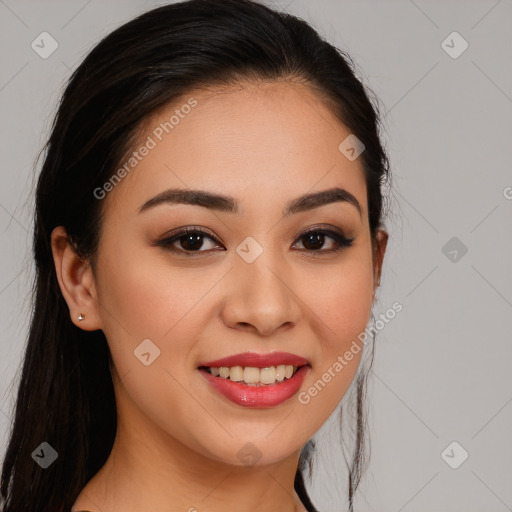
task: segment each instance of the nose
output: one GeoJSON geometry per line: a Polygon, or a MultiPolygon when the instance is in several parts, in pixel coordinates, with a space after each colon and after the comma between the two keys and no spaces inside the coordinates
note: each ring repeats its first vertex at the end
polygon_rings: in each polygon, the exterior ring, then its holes
{"type": "Polygon", "coordinates": [[[229,282],[225,288],[225,296],[221,316],[225,325],[233,329],[252,331],[263,336],[269,336],[280,330],[290,329],[298,323],[301,313],[300,300],[294,291],[295,279],[290,271],[286,271],[283,267],[268,266],[269,261],[261,257],[249,264],[242,260],[236,261],[234,270],[228,274],[229,282]]]}

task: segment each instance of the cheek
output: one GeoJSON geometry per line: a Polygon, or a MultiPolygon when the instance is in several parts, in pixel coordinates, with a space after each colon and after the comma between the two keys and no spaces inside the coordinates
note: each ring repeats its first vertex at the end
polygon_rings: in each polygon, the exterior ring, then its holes
{"type": "Polygon", "coordinates": [[[336,271],[332,268],[315,273],[315,282],[305,281],[303,294],[307,292],[308,304],[320,320],[319,325],[325,332],[322,338],[324,342],[323,346],[326,351],[331,351],[335,349],[342,349],[344,345],[360,334],[366,328],[371,310],[373,295],[373,280],[371,260],[364,251],[354,251],[351,256],[342,263],[336,271]]]}
{"type": "Polygon", "coordinates": [[[316,410],[319,418],[331,414],[348,389],[355,376],[365,348],[363,344],[365,330],[368,324],[373,300],[373,280],[371,256],[368,251],[353,251],[339,267],[339,272],[333,272],[332,268],[316,274],[315,285],[309,288],[314,291],[308,302],[318,319],[316,323],[318,346],[318,358],[314,373],[306,384],[306,393],[303,397],[303,404],[309,403],[310,411],[316,410]]]}
{"type": "MultiPolygon", "coordinates": [[[[180,422],[169,423],[169,410],[174,418],[197,417],[198,411],[193,409],[194,402],[184,390],[188,385],[187,380],[190,376],[188,361],[195,341],[200,335],[202,326],[197,317],[201,312],[201,299],[214,284],[214,277],[195,276],[180,269],[162,264],[163,259],[137,256],[122,256],[110,261],[104,260],[98,293],[102,304],[100,310],[104,326],[103,330],[107,339],[117,374],[122,382],[116,387],[119,394],[118,408],[125,408],[125,415],[133,418],[133,411],[128,404],[134,404],[157,424],[176,435],[180,434],[180,422]],[[140,357],[148,351],[150,364],[146,365],[140,357]],[[152,342],[141,345],[147,338],[152,342]]],[[[123,254],[135,254],[123,250],[123,254]]]]}
{"type": "Polygon", "coordinates": [[[366,264],[360,262],[353,265],[334,279],[324,282],[321,288],[317,287],[317,292],[311,300],[318,318],[316,336],[318,344],[318,358],[310,376],[305,382],[303,390],[298,396],[298,402],[304,409],[304,418],[312,433],[316,432],[337,407],[349,388],[357,372],[364,351],[369,350],[363,346],[364,337],[360,335],[365,332],[371,310],[373,292],[371,275],[366,264]]]}
{"type": "Polygon", "coordinates": [[[99,281],[98,293],[101,303],[100,313],[103,321],[103,330],[108,342],[116,368],[121,376],[129,375],[132,381],[131,392],[137,392],[137,378],[142,390],[154,386],[151,396],[162,398],[162,393],[172,393],[172,389],[182,389],[172,377],[182,381],[190,376],[195,343],[201,336],[207,322],[211,321],[210,311],[205,311],[209,291],[213,289],[225,270],[207,272],[203,269],[187,270],[181,267],[167,264],[165,256],[153,249],[153,254],[124,249],[120,257],[104,259],[99,281]],[[150,359],[157,355],[149,366],[144,366],[136,355],[146,353],[146,346],[151,351],[150,359]]]}
{"type": "Polygon", "coordinates": [[[174,268],[162,264],[162,260],[154,261],[150,258],[134,256],[130,257],[117,258],[105,264],[106,269],[98,292],[100,300],[107,314],[102,315],[107,326],[117,329],[121,328],[133,338],[162,340],[171,334],[175,327],[187,323],[186,315],[190,312],[203,294],[208,290],[209,282],[205,282],[204,275],[200,278],[178,268],[174,268]]]}

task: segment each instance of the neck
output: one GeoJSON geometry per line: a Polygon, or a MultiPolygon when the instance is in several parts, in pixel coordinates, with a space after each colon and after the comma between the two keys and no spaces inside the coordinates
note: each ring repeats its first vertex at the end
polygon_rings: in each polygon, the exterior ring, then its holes
{"type": "Polygon", "coordinates": [[[168,512],[174,510],[193,512],[204,510],[211,512],[225,512],[227,504],[236,504],[237,508],[246,512],[307,512],[294,489],[294,482],[300,451],[295,452],[286,458],[275,463],[266,465],[231,465],[215,459],[207,453],[199,453],[160,429],[143,414],[123,415],[127,412],[122,405],[118,409],[118,419],[117,432],[113,448],[105,464],[84,488],[73,506],[73,510],[86,510],[106,512],[117,510],[128,512],[147,510],[154,512],[168,512]]]}

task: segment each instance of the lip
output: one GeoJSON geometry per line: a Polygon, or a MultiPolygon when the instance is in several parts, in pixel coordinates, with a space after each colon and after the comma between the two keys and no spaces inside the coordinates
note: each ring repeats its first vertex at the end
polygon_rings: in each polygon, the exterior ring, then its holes
{"type": "Polygon", "coordinates": [[[276,352],[265,354],[260,354],[253,352],[246,352],[219,359],[202,363],[197,367],[206,366],[211,368],[230,367],[238,366],[247,367],[264,368],[273,366],[284,365],[302,366],[309,365],[309,361],[306,359],[295,354],[283,352],[276,352]]]}
{"type": "Polygon", "coordinates": [[[308,364],[298,369],[290,379],[270,385],[257,387],[214,376],[204,369],[199,369],[199,371],[211,386],[216,391],[232,402],[238,405],[249,408],[268,408],[277,406],[289,400],[295,396],[301,387],[310,368],[308,364]]]}

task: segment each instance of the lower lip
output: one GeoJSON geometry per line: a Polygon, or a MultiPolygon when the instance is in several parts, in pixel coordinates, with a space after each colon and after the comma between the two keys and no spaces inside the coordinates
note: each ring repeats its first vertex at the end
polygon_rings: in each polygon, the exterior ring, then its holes
{"type": "Polygon", "coordinates": [[[215,390],[231,401],[238,405],[251,408],[266,408],[278,406],[293,397],[299,390],[309,369],[308,364],[299,369],[290,379],[270,385],[262,386],[249,386],[245,384],[214,376],[204,369],[199,370],[215,390]]]}

